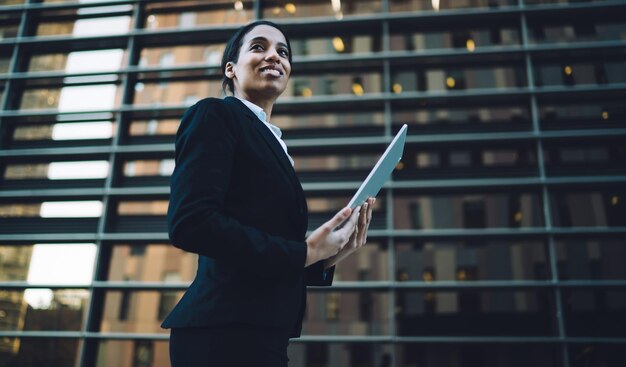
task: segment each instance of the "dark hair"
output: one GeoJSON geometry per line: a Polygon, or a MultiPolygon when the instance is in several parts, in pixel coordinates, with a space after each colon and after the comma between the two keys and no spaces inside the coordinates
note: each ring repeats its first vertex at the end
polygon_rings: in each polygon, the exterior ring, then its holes
{"type": "Polygon", "coordinates": [[[259,20],[250,23],[238,29],[229,40],[226,45],[223,55],[221,65],[221,69],[223,74],[222,81],[222,89],[225,94],[227,89],[234,94],[234,83],[232,79],[225,76],[225,69],[228,62],[237,62],[239,57],[239,53],[245,36],[256,27],[262,25],[270,26],[280,31],[285,38],[288,50],[288,59],[290,64],[292,64],[292,52],[289,40],[283,29],[273,22],[265,20],[259,20]]]}

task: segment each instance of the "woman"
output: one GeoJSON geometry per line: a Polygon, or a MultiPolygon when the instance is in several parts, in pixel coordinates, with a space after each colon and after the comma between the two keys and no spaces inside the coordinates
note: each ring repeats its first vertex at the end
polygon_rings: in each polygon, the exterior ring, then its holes
{"type": "Polygon", "coordinates": [[[239,29],[227,44],[222,61],[223,85],[235,96],[222,99],[208,98],[197,103],[185,113],[176,137],[176,167],[172,176],[168,223],[170,239],[176,247],[199,254],[199,264],[196,277],[181,300],[162,324],[171,329],[170,354],[172,366],[287,366],[287,346],[289,338],[299,336],[304,312],[307,285],[331,285],[335,264],[365,243],[374,198],[354,210],[345,208],[305,239],[307,227],[307,210],[305,197],[277,127],[269,124],[274,102],[285,89],[291,72],[292,55],[289,41],[274,23],[258,20],[239,29]]]}

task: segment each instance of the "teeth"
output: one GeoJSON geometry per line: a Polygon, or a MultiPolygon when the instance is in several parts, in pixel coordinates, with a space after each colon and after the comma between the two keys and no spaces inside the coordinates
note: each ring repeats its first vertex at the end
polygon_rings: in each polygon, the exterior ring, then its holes
{"type": "Polygon", "coordinates": [[[263,69],[262,72],[275,76],[279,76],[281,75],[279,71],[275,69],[263,69]]]}

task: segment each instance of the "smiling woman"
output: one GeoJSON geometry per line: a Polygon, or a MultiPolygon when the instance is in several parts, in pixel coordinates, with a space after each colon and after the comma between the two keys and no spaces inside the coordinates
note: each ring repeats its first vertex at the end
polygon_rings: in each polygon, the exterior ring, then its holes
{"type": "Polygon", "coordinates": [[[364,206],[364,210],[343,208],[307,238],[308,212],[305,195],[278,127],[270,123],[274,103],[287,87],[292,68],[292,55],[289,40],[278,26],[268,21],[258,21],[240,28],[226,45],[221,65],[224,74],[222,85],[224,93],[233,95],[222,99],[209,98],[199,101],[185,113],[177,133],[174,171],[171,177],[171,192],[168,213],[169,236],[173,245],[186,251],[200,254],[197,275],[188,290],[163,323],[163,327],[171,328],[170,355],[172,366],[287,366],[287,346],[290,337],[299,337],[302,327],[307,285],[329,286],[332,282],[335,264],[364,244],[371,216],[372,198],[364,206]],[[246,345],[246,353],[239,353],[242,343],[246,345]]]}

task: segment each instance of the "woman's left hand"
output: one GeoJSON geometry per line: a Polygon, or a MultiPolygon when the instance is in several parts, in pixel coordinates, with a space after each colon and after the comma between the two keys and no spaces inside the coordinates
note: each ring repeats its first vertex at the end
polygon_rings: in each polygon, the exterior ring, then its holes
{"type": "Polygon", "coordinates": [[[358,221],[358,225],[346,245],[335,255],[329,258],[325,262],[325,268],[329,268],[335,265],[361,247],[367,242],[367,234],[370,223],[371,222],[373,206],[376,200],[375,198],[368,198],[362,206],[358,221]]]}

